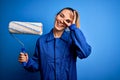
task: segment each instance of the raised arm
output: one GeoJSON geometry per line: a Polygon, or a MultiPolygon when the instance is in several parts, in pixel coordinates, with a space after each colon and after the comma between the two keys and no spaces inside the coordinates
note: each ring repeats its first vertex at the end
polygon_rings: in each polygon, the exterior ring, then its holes
{"type": "Polygon", "coordinates": [[[91,46],[87,43],[85,38],[83,34],[79,28],[77,28],[75,24],[73,24],[69,27],[70,29],[70,33],[73,41],[74,47],[75,45],[75,50],[78,57],[82,59],[83,58],[84,58],[88,57],[91,52],[91,46]]]}

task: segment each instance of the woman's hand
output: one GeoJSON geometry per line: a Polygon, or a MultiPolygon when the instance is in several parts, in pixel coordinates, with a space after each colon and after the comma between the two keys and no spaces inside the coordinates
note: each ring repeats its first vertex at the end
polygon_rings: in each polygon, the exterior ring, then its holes
{"type": "Polygon", "coordinates": [[[76,11],[74,11],[73,14],[73,20],[72,24],[75,24],[76,22],[76,11]]]}
{"type": "Polygon", "coordinates": [[[20,63],[24,62],[28,62],[28,54],[27,53],[23,53],[21,52],[19,56],[18,60],[20,63]]]}
{"type": "Polygon", "coordinates": [[[71,24],[75,24],[76,22],[76,11],[74,11],[73,14],[73,20],[72,21],[68,20],[64,20],[64,22],[68,28],[71,24]]]}

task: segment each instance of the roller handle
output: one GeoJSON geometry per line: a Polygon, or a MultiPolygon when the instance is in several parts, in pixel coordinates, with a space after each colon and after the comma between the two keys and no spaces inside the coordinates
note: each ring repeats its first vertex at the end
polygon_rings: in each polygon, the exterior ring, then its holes
{"type": "MultiPolygon", "coordinates": [[[[21,52],[25,53],[25,48],[23,48],[25,47],[21,48],[21,52]]],[[[26,64],[26,62],[22,62],[22,65],[25,66],[26,64]]]]}

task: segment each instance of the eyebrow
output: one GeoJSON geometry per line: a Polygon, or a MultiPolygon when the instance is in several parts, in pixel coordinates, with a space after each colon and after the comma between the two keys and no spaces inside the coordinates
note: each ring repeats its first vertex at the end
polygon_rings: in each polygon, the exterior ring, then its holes
{"type": "MultiPolygon", "coordinates": [[[[68,20],[72,21],[72,18],[70,14],[70,18],[65,19],[68,20]]],[[[61,13],[64,17],[65,16],[61,11],[60,15],[61,13]]]]}
{"type": "Polygon", "coordinates": [[[61,13],[58,15],[62,15],[65,16],[63,15],[65,14],[61,13]]]}

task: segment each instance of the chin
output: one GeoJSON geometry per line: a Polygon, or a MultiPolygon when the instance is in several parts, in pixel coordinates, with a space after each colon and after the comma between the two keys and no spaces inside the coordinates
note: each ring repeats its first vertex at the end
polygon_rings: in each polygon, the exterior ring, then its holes
{"type": "Polygon", "coordinates": [[[55,26],[55,28],[54,26],[55,30],[60,31],[64,31],[65,29],[66,28],[62,27],[55,26]]]}

